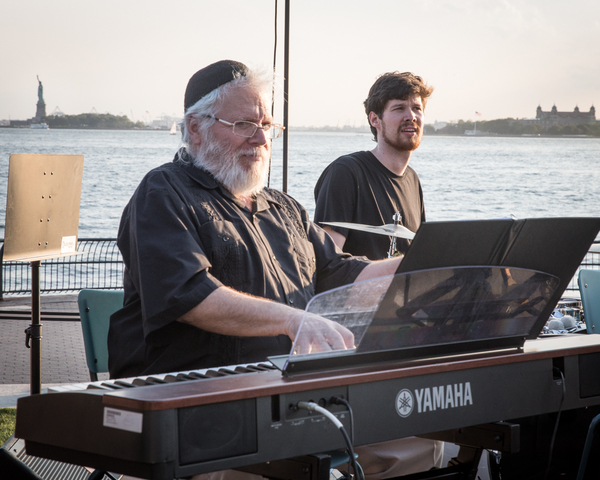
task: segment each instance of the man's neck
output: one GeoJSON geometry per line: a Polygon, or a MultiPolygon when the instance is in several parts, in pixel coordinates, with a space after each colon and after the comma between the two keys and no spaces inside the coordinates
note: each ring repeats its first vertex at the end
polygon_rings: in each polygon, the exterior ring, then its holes
{"type": "Polygon", "coordinates": [[[393,148],[390,148],[386,143],[381,142],[371,151],[380,163],[393,173],[400,176],[404,174],[409,163],[412,151],[399,151],[393,148]]]}
{"type": "Polygon", "coordinates": [[[246,208],[251,212],[253,211],[254,196],[252,195],[235,195],[235,196],[239,201],[243,203],[246,208]]]}
{"type": "Polygon", "coordinates": [[[251,194],[235,194],[228,188],[224,184],[220,184],[223,189],[224,189],[238,201],[242,203],[248,210],[252,212],[255,199],[255,195],[251,194]]]}

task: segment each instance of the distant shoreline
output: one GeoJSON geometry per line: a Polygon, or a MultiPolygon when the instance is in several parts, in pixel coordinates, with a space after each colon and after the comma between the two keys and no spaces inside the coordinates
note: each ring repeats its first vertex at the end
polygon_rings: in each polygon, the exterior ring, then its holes
{"type": "MultiPolygon", "coordinates": [[[[559,138],[582,139],[599,138],[591,135],[579,135],[523,134],[495,134],[485,133],[473,135],[472,134],[424,133],[425,137],[450,137],[473,138],[481,137],[514,138],[559,138]]],[[[289,127],[289,132],[324,133],[365,134],[370,134],[371,132],[365,129],[356,129],[356,130],[332,127],[289,127]]],[[[94,130],[117,131],[132,131],[169,132],[169,128],[111,128],[107,127],[101,128],[89,127],[52,127],[47,130],[94,130]]],[[[20,126],[0,125],[0,129],[31,130],[30,126],[20,126]]]]}
{"type": "MultiPolygon", "coordinates": [[[[104,127],[100,128],[92,127],[75,127],[71,126],[67,127],[55,127],[57,126],[46,129],[34,129],[37,130],[121,130],[126,131],[130,130],[143,131],[169,131],[169,129],[152,129],[130,128],[116,128],[104,127]]],[[[0,128],[6,129],[25,130],[35,130],[28,126],[18,126],[4,125],[0,125],[0,128]]]]}
{"type": "Polygon", "coordinates": [[[424,134],[424,136],[431,137],[454,137],[477,138],[485,137],[488,138],[553,138],[561,138],[582,139],[589,138],[587,139],[599,138],[591,135],[564,135],[538,134],[534,135],[528,134],[479,134],[475,135],[463,134],[424,134]]]}

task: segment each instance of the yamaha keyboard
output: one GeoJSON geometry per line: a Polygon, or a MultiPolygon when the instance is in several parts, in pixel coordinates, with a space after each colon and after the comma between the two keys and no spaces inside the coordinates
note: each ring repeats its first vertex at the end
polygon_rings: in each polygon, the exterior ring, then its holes
{"type": "Polygon", "coordinates": [[[299,401],[315,401],[328,409],[351,431],[349,412],[345,406],[331,404],[332,397],[345,397],[352,407],[355,445],[364,445],[414,435],[434,436],[436,432],[555,412],[562,406],[563,410],[580,409],[600,404],[600,335],[573,335],[527,341],[520,352],[507,355],[499,353],[431,359],[312,374],[286,378],[278,371],[260,364],[230,367],[219,373],[217,369],[78,385],[52,392],[18,399],[15,437],[25,439],[27,454],[155,480],[166,480],[230,468],[238,468],[271,461],[346,448],[338,430],[324,416],[295,408],[299,401]]]}

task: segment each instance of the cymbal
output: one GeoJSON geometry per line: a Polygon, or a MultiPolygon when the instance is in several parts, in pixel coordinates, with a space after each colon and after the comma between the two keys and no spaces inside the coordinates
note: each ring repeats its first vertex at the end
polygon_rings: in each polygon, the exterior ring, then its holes
{"type": "Polygon", "coordinates": [[[337,226],[339,227],[373,233],[407,239],[413,239],[416,233],[414,233],[402,225],[388,224],[381,226],[376,226],[343,222],[319,222],[325,225],[337,226]]]}

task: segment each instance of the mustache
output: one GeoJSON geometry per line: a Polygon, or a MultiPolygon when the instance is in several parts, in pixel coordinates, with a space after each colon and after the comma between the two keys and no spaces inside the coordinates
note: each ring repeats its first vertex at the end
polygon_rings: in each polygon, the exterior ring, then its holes
{"type": "Polygon", "coordinates": [[[238,159],[242,156],[250,156],[261,157],[263,156],[265,152],[258,147],[254,147],[236,152],[236,155],[238,159]]]}

